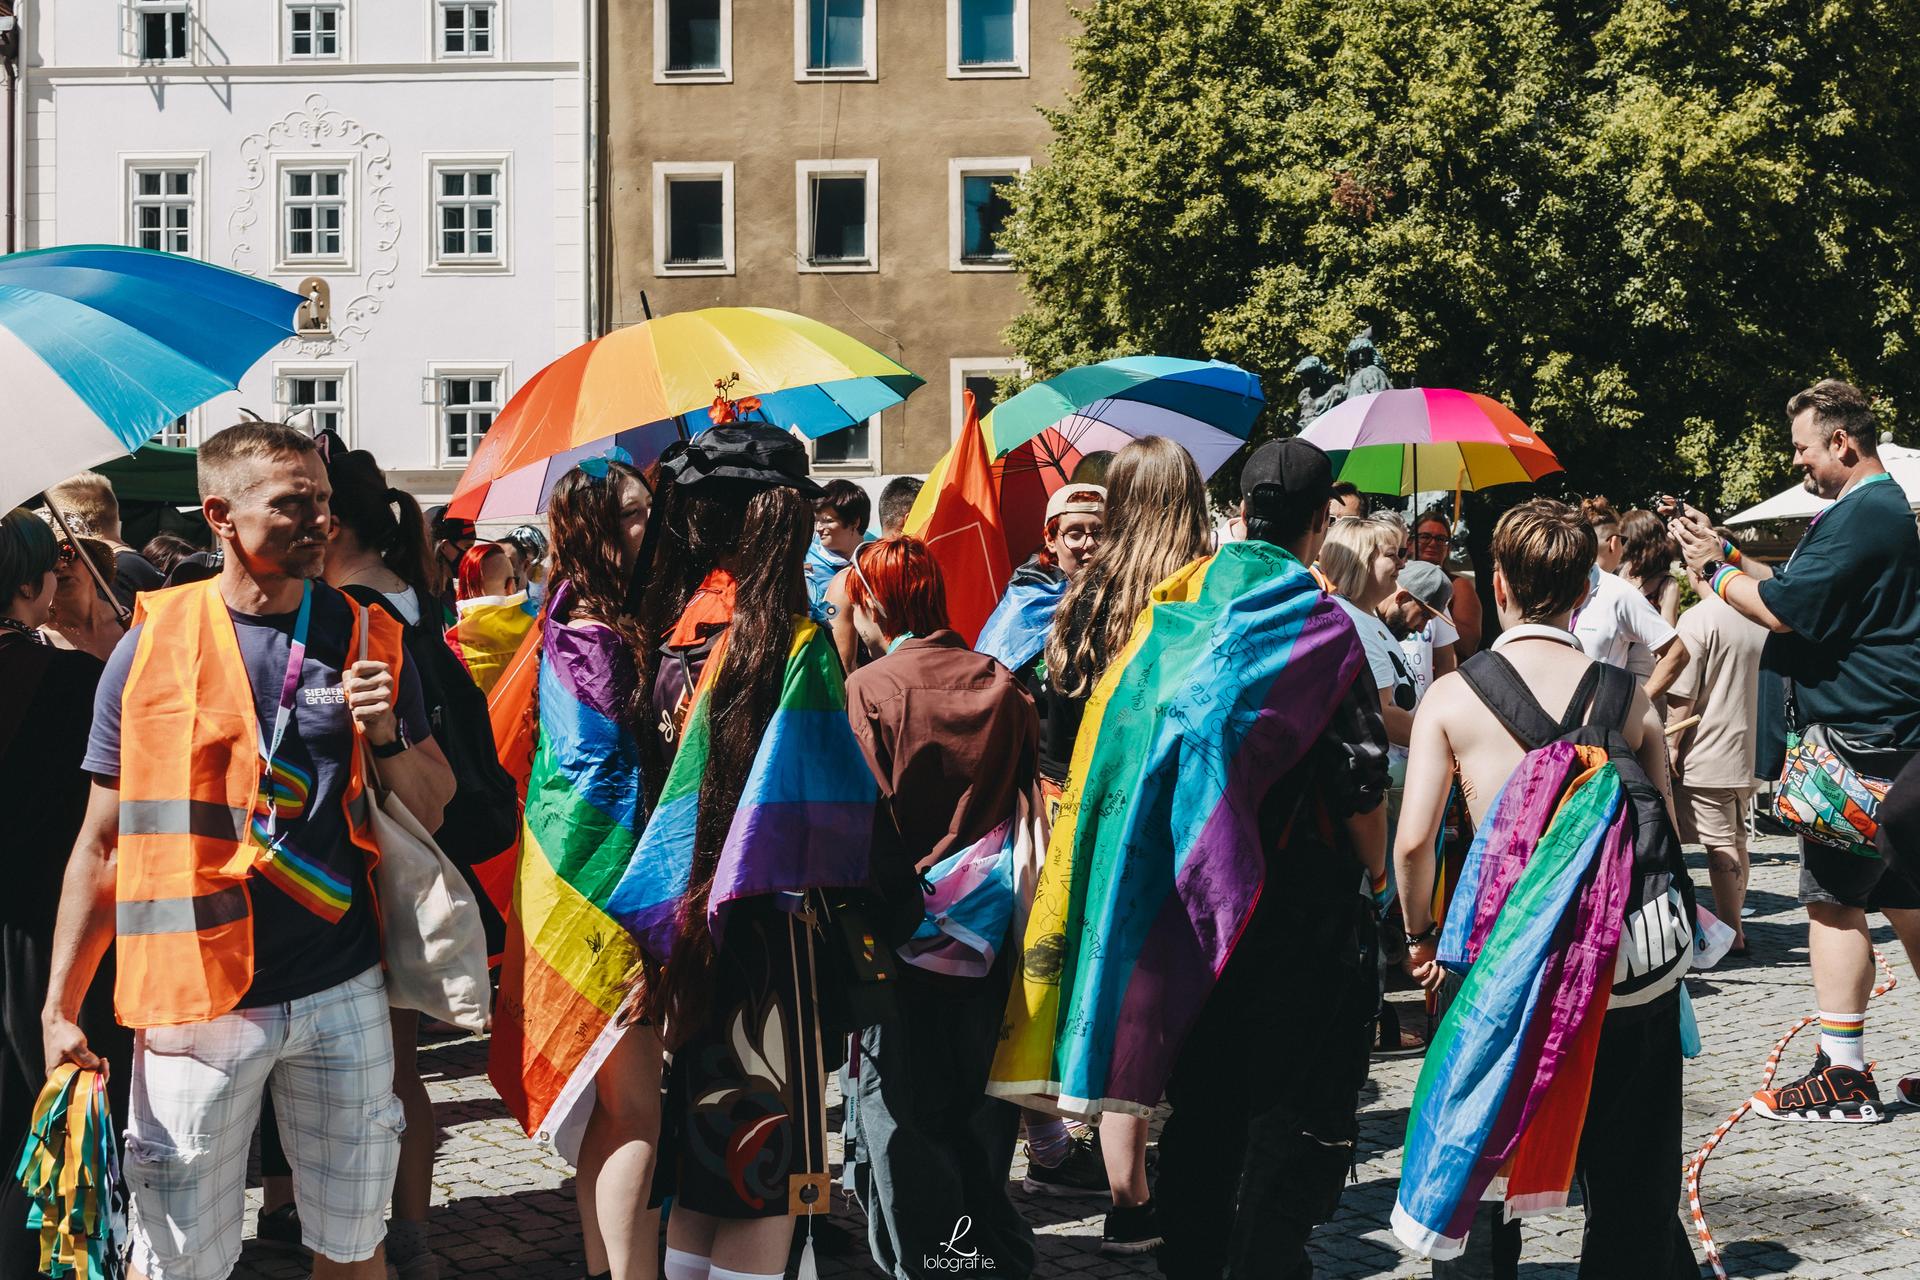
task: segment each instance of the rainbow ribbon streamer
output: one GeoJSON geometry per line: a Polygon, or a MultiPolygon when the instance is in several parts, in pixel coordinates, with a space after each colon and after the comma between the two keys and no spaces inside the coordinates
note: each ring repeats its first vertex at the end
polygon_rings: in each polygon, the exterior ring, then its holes
{"type": "Polygon", "coordinates": [[[112,1121],[104,1074],[63,1063],[51,1073],[36,1102],[31,1128],[15,1175],[31,1202],[24,1226],[40,1233],[40,1273],[57,1278],[75,1276],[82,1280],[115,1280],[124,1273],[119,1244],[127,1239],[125,1191],[120,1174],[116,1129],[112,1121]]]}

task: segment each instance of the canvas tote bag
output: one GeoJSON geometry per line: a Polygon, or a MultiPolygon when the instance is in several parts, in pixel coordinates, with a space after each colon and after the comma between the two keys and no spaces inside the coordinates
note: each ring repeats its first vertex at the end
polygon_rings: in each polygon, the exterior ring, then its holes
{"type": "MultiPolygon", "coordinates": [[[[470,887],[418,820],[380,781],[377,761],[363,741],[370,828],[381,855],[374,872],[389,1006],[412,1009],[470,1031],[484,1033],[490,1029],[490,991],[484,926],[470,887]]],[[[360,606],[360,659],[365,659],[368,624],[366,606],[360,606]]]]}

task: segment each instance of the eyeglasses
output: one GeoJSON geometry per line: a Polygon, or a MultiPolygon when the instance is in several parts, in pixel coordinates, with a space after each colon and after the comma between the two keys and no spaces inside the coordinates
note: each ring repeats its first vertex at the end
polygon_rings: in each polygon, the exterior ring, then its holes
{"type": "Polygon", "coordinates": [[[1445,546],[1450,544],[1452,536],[1442,533],[1416,533],[1413,541],[1417,545],[1430,545],[1445,546]]]}

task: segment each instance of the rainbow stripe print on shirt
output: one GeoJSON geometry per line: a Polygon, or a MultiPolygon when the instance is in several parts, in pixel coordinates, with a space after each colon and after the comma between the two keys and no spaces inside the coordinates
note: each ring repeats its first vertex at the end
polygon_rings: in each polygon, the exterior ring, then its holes
{"type": "Polygon", "coordinates": [[[251,839],[263,850],[254,867],[267,881],[328,924],[338,924],[352,903],[352,887],[326,868],[301,856],[278,829],[279,822],[296,820],[304,816],[312,791],[312,776],[289,762],[274,760],[265,774],[250,826],[251,839]]]}

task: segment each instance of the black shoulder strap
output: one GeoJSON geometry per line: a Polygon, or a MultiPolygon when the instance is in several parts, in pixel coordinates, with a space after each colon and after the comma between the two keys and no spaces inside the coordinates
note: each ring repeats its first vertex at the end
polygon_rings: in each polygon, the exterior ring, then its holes
{"type": "MultiPolygon", "coordinates": [[[[1594,693],[1592,711],[1586,722],[1604,728],[1624,730],[1631,710],[1636,684],[1631,674],[1624,669],[1595,660],[1590,669],[1590,675],[1598,672],[1598,688],[1594,693]]],[[[1581,699],[1576,694],[1576,705],[1581,699]]]]}
{"type": "Polygon", "coordinates": [[[1468,685],[1515,739],[1528,750],[1534,750],[1561,736],[1562,731],[1533,696],[1518,673],[1503,656],[1491,650],[1483,650],[1460,665],[1458,671],[1468,685]]]}

